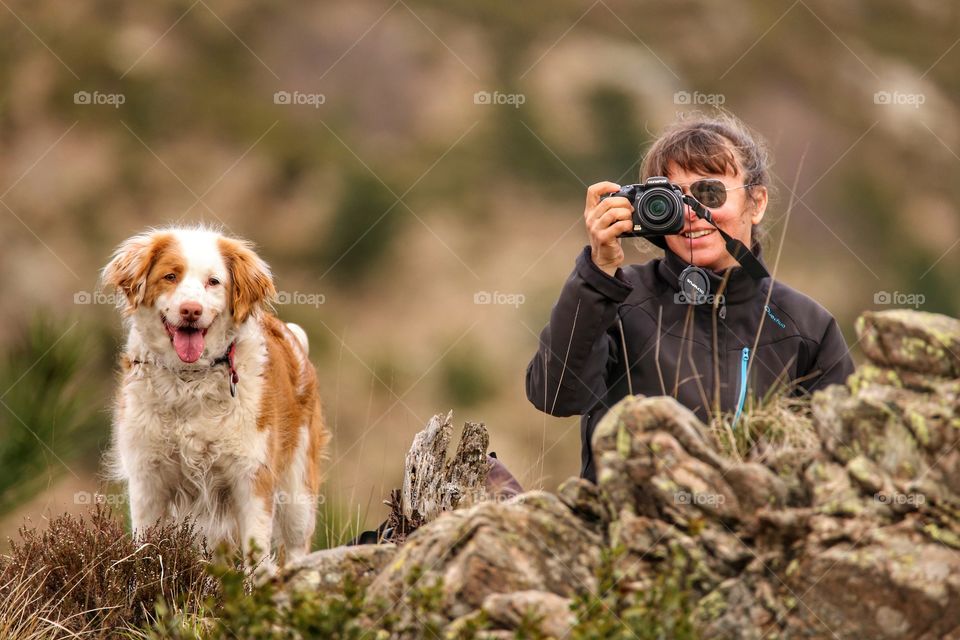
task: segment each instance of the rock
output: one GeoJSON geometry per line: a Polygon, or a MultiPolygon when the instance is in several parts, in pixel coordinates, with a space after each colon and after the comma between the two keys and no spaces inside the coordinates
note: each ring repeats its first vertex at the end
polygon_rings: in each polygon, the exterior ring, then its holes
{"type": "Polygon", "coordinates": [[[743,463],[732,466],[725,474],[724,478],[736,494],[741,505],[744,509],[751,512],[763,507],[782,507],[786,505],[788,492],[786,484],[772,471],[768,467],[758,463],[743,463]]]}
{"type": "Polygon", "coordinates": [[[840,516],[855,516],[861,514],[864,508],[859,489],[854,486],[849,475],[844,467],[835,463],[821,460],[810,465],[805,472],[805,479],[812,490],[812,505],[817,512],[840,516]]]}
{"type": "Polygon", "coordinates": [[[745,640],[766,640],[782,636],[772,633],[779,628],[778,619],[788,617],[788,608],[777,601],[767,583],[761,583],[761,587],[755,588],[746,580],[738,578],[732,578],[725,581],[699,601],[693,616],[700,622],[700,637],[745,640]]]}
{"type": "Polygon", "coordinates": [[[819,545],[813,540],[802,554],[798,569],[788,583],[802,601],[795,611],[802,625],[825,636],[832,634],[842,638],[939,638],[960,632],[960,561],[960,554],[943,545],[932,542],[919,532],[915,522],[905,520],[903,524],[878,529],[868,528],[853,543],[819,545]]]}
{"type": "Polygon", "coordinates": [[[571,609],[571,600],[548,592],[527,590],[504,594],[492,594],[484,600],[482,610],[489,616],[489,620],[497,627],[509,630],[517,629],[525,622],[535,622],[536,629],[545,636],[556,638],[566,637],[577,621],[571,609]]]}
{"type": "Polygon", "coordinates": [[[960,320],[943,315],[904,309],[896,309],[879,312],[865,311],[858,319],[855,326],[861,347],[869,359],[876,364],[926,374],[955,378],[960,375],[960,320]]]}
{"type": "Polygon", "coordinates": [[[861,489],[866,492],[876,494],[885,490],[889,491],[891,487],[891,482],[884,472],[871,460],[867,456],[859,455],[849,461],[846,466],[847,472],[851,479],[858,483],[861,489]]]}
{"type": "Polygon", "coordinates": [[[626,398],[610,409],[593,435],[599,486],[611,503],[610,545],[627,549],[617,570],[636,585],[648,584],[657,569],[679,549],[690,565],[696,619],[705,638],[833,637],[840,638],[960,638],[960,614],[952,604],[960,601],[960,385],[957,381],[960,328],[955,320],[910,312],[867,314],[860,323],[874,363],[861,368],[843,384],[816,392],[795,426],[804,426],[800,448],[777,446],[777,441],[764,437],[745,463],[726,459],[706,426],[671,398],[626,398]]]}
{"type": "Polygon", "coordinates": [[[588,592],[596,587],[595,569],[599,562],[602,539],[582,524],[575,514],[553,494],[536,491],[522,494],[504,503],[482,503],[466,509],[446,513],[419,529],[409,537],[395,558],[370,586],[369,595],[393,603],[399,601],[415,582],[422,585],[443,584],[443,613],[451,620],[481,608],[488,595],[530,590],[550,592],[565,597],[588,592]]]}
{"type": "Polygon", "coordinates": [[[670,397],[645,398],[636,396],[626,398],[611,408],[597,426],[593,438],[593,447],[597,463],[599,487],[609,496],[615,514],[621,517],[626,513],[661,518],[684,526],[705,516],[729,520],[739,518],[739,499],[724,477],[732,465],[710,447],[705,426],[687,409],[670,397]]]}
{"type": "Polygon", "coordinates": [[[665,397],[645,398],[641,396],[628,396],[612,407],[605,417],[609,416],[606,429],[601,430],[599,424],[593,436],[594,447],[601,443],[604,449],[617,451],[624,458],[632,453],[630,441],[624,437],[628,433],[658,430],[667,432],[685,448],[691,455],[712,466],[722,469],[727,465],[725,459],[714,450],[705,427],[694,414],[671,398],[665,397]],[[626,431],[618,428],[622,424],[626,431]]]}
{"type": "MultiPolygon", "coordinates": [[[[456,474],[441,454],[449,437],[440,418],[418,443],[437,474],[418,464],[405,487],[417,514],[441,514],[412,534],[372,582],[367,597],[393,607],[419,586],[437,585],[448,638],[490,622],[477,638],[507,638],[537,616],[544,634],[563,637],[573,620],[569,599],[596,593],[599,581],[615,590],[618,607],[631,598],[653,627],[671,609],[690,616],[702,638],[921,638],[960,638],[960,394],[960,323],[950,318],[908,311],[866,313],[857,324],[870,361],[845,382],[746,417],[756,438],[752,450],[727,457],[729,446],[687,409],[668,397],[627,397],[612,407],[598,425],[593,440],[598,483],[571,478],[554,494],[538,491],[462,508],[464,501],[418,499],[456,474]]],[[[479,448],[462,463],[479,462],[479,448]]]]}
{"type": "Polygon", "coordinates": [[[948,391],[941,395],[918,391],[903,385],[900,377],[889,377],[875,370],[867,373],[858,372],[851,376],[847,387],[837,386],[813,394],[812,405],[816,426],[826,452],[846,465],[859,458],[853,465],[862,467],[869,462],[873,472],[883,474],[874,481],[885,483],[888,476],[897,490],[908,492],[918,485],[932,498],[960,503],[960,451],[956,445],[960,439],[960,413],[956,395],[948,391]]]}
{"type": "Polygon", "coordinates": [[[681,551],[690,562],[691,580],[708,590],[725,578],[736,575],[743,566],[752,559],[751,551],[730,532],[718,527],[700,529],[695,535],[690,535],[682,529],[658,519],[624,513],[621,519],[611,529],[612,545],[622,547],[626,553],[616,564],[626,580],[644,582],[652,578],[660,564],[671,559],[671,554],[681,551]]]}
{"type": "Polygon", "coordinates": [[[767,453],[764,457],[764,463],[784,484],[787,491],[786,506],[800,508],[810,504],[811,498],[810,488],[803,480],[804,470],[815,461],[826,458],[819,444],[815,450],[807,449],[795,449],[789,448],[767,453]]]}
{"type": "Polygon", "coordinates": [[[397,553],[397,547],[392,544],[344,546],[314,552],[284,566],[273,580],[285,591],[308,590],[320,593],[340,593],[348,580],[360,588],[366,587],[397,553]]]}
{"type": "Polygon", "coordinates": [[[579,477],[570,478],[560,485],[557,492],[560,499],[586,525],[599,535],[604,536],[606,532],[606,527],[613,518],[609,500],[596,484],[579,477]]]}

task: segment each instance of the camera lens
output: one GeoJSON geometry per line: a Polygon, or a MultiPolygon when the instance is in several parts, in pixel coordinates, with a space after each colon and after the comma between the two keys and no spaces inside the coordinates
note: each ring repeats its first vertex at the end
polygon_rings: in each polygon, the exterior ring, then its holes
{"type": "Polygon", "coordinates": [[[641,197],[636,210],[642,226],[647,232],[660,235],[677,232],[682,227],[683,205],[678,196],[673,192],[661,187],[653,187],[645,192],[641,197]]]}
{"type": "Polygon", "coordinates": [[[659,222],[665,217],[669,215],[670,207],[669,201],[663,195],[654,195],[645,202],[643,211],[647,215],[649,219],[655,222],[659,222]]]}

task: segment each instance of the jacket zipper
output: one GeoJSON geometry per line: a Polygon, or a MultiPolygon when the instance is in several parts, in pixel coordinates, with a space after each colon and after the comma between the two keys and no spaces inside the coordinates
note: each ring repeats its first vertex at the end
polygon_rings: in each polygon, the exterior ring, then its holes
{"type": "Polygon", "coordinates": [[[750,350],[749,346],[742,349],[740,382],[739,391],[738,404],[733,423],[733,428],[737,428],[736,427],[744,405],[746,393],[747,371],[750,350]]]}

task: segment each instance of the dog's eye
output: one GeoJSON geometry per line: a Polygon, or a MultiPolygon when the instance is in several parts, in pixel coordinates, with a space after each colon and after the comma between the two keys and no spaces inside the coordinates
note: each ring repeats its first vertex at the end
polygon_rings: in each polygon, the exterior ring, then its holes
{"type": "Polygon", "coordinates": [[[165,281],[166,280],[172,282],[176,281],[177,277],[178,276],[174,273],[169,273],[164,276],[165,281]]]}
{"type": "Polygon", "coordinates": [[[211,286],[217,286],[221,284],[221,282],[218,278],[214,277],[210,277],[208,281],[208,285],[211,286]]]}

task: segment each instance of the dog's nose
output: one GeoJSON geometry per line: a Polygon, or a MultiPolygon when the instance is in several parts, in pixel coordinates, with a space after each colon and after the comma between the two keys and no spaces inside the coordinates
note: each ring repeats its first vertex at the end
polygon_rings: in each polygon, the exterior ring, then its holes
{"type": "Polygon", "coordinates": [[[200,303],[192,302],[186,302],[181,304],[180,309],[180,315],[183,321],[189,322],[193,322],[199,319],[202,314],[203,309],[200,303]]]}

